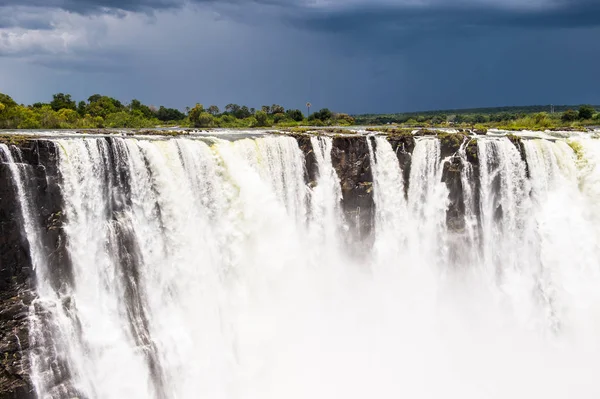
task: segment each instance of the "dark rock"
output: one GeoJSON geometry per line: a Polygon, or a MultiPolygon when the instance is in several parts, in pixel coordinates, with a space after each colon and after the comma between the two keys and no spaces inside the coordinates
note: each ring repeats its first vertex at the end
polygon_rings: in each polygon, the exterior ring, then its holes
{"type": "Polygon", "coordinates": [[[397,134],[393,133],[388,135],[388,140],[390,143],[398,158],[399,164],[403,173],[404,186],[405,190],[405,196],[408,196],[408,191],[411,167],[412,154],[416,144],[414,136],[409,132],[405,132],[401,134],[397,134]]]}
{"type": "Polygon", "coordinates": [[[349,231],[347,239],[352,248],[358,249],[358,253],[363,252],[365,248],[357,248],[356,244],[369,245],[374,217],[374,204],[372,183],[373,179],[370,160],[367,138],[363,136],[357,137],[340,136],[333,139],[332,158],[332,163],[340,179],[343,200],[342,205],[349,231]]]}
{"type": "MultiPolygon", "coordinates": [[[[35,297],[35,281],[29,243],[24,228],[23,217],[13,174],[8,164],[0,164],[0,398],[31,398],[35,397],[30,375],[29,354],[31,350],[29,339],[29,321],[31,304],[35,297]]],[[[34,139],[20,141],[12,150],[15,161],[19,163],[19,172],[32,209],[38,211],[33,222],[37,224],[41,232],[40,236],[43,241],[42,255],[47,261],[47,267],[57,270],[55,284],[62,279],[68,279],[69,264],[64,246],[65,236],[62,227],[64,221],[62,215],[63,203],[59,185],[60,177],[58,171],[58,149],[52,141],[34,139]]]]}

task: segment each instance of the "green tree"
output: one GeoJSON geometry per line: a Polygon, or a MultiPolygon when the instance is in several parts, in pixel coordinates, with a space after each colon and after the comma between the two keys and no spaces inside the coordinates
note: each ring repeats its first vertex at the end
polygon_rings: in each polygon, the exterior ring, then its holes
{"type": "Polygon", "coordinates": [[[144,117],[150,119],[155,117],[156,116],[154,112],[147,106],[141,103],[142,102],[136,99],[133,99],[129,105],[129,109],[132,111],[136,111],[144,117]]]}
{"type": "Polygon", "coordinates": [[[213,122],[213,117],[209,113],[205,111],[202,104],[196,104],[190,111],[188,115],[190,121],[194,127],[206,127],[210,126],[213,122]]]}
{"type": "Polygon", "coordinates": [[[269,125],[268,121],[268,117],[267,113],[261,110],[262,111],[257,111],[255,114],[256,122],[256,126],[259,127],[264,127],[269,125]]]}
{"type": "Polygon", "coordinates": [[[50,105],[46,105],[41,108],[38,112],[39,118],[40,123],[43,128],[50,128],[52,129],[56,128],[60,128],[60,120],[57,112],[53,110],[50,105]]]}
{"type": "MultiPolygon", "coordinates": [[[[94,101],[91,101],[87,107],[87,113],[95,117],[98,116],[102,117],[103,119],[110,114],[118,111],[112,98],[106,96],[102,96],[94,101]]],[[[89,97],[91,98],[95,96],[89,97]]]]}
{"type": "Polygon", "coordinates": [[[324,108],[310,115],[309,120],[313,120],[317,119],[324,122],[331,119],[332,115],[332,113],[328,108],[324,108]]]}
{"type": "Polygon", "coordinates": [[[211,115],[215,116],[219,114],[220,112],[219,107],[215,105],[211,105],[210,107],[209,105],[208,111],[211,115]]]}
{"type": "Polygon", "coordinates": [[[243,106],[239,108],[233,113],[236,118],[239,119],[244,119],[250,117],[252,114],[247,106],[243,106]]]}
{"type": "Polygon", "coordinates": [[[577,120],[579,117],[579,113],[576,111],[569,109],[563,113],[561,117],[562,121],[567,122],[571,122],[577,120]]]}
{"type": "Polygon", "coordinates": [[[78,114],[75,110],[71,109],[63,108],[58,111],[57,116],[60,122],[70,124],[72,124],[76,122],[78,118],[78,114]]]}
{"type": "Polygon", "coordinates": [[[71,94],[58,93],[53,95],[53,99],[50,103],[51,108],[55,111],[59,111],[61,109],[67,109],[76,110],[76,102],[71,99],[71,94]]]}
{"type": "Polygon", "coordinates": [[[103,96],[99,94],[94,94],[88,98],[88,103],[96,102],[96,101],[100,100],[103,96]]]}
{"type": "Polygon", "coordinates": [[[285,108],[282,106],[277,104],[273,104],[270,108],[270,109],[269,113],[272,115],[279,113],[285,113],[285,108]]]}
{"type": "Polygon", "coordinates": [[[354,124],[355,123],[355,119],[349,115],[344,113],[335,113],[333,117],[335,123],[344,126],[349,126],[354,124]]]}
{"type": "Polygon", "coordinates": [[[81,101],[78,103],[77,110],[78,114],[83,117],[87,112],[87,104],[84,102],[86,101],[81,101]]]}
{"type": "Polygon", "coordinates": [[[297,122],[301,122],[304,118],[303,112],[298,109],[291,109],[293,110],[288,110],[286,111],[286,115],[291,119],[297,122]]]}
{"type": "Polygon", "coordinates": [[[161,106],[157,112],[156,117],[161,121],[177,121],[182,120],[185,118],[185,114],[176,109],[171,108],[167,108],[163,106],[161,106]]]}
{"type": "Polygon", "coordinates": [[[225,106],[225,110],[227,113],[234,114],[239,111],[241,107],[237,104],[228,104],[225,106]]]}
{"type": "Polygon", "coordinates": [[[197,127],[213,127],[214,125],[214,117],[210,114],[208,112],[204,112],[200,114],[198,121],[197,127]]]}
{"type": "Polygon", "coordinates": [[[0,94],[0,103],[2,103],[4,104],[6,108],[16,107],[18,104],[9,96],[5,94],[1,93],[0,94]]]}
{"type": "Polygon", "coordinates": [[[282,113],[278,113],[274,115],[273,114],[273,119],[274,123],[279,123],[290,119],[286,114],[282,113]]]}
{"type": "Polygon", "coordinates": [[[595,110],[592,106],[588,105],[584,105],[580,107],[578,111],[578,115],[579,119],[586,120],[590,119],[594,116],[595,110]]]}

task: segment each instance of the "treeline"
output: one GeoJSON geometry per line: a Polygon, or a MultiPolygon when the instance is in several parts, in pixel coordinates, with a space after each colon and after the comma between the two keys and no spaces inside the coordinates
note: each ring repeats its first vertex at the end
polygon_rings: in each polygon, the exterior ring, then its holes
{"type": "Polygon", "coordinates": [[[332,112],[326,108],[310,114],[308,118],[298,109],[286,109],[281,105],[262,106],[260,110],[235,104],[228,104],[222,113],[218,106],[212,105],[207,108],[198,103],[192,108],[186,108],[185,112],[173,108],[148,106],[135,99],[126,105],[114,98],[98,94],[92,95],[85,101],[76,102],[69,94],[60,93],[54,94],[51,102],[26,105],[16,103],[10,96],[0,93],[0,129],[56,129],[85,128],[147,128],[165,126],[216,128],[243,128],[276,126],[285,127],[307,125],[325,126],[334,125],[353,125],[354,119],[346,114],[332,112]]]}
{"type": "Polygon", "coordinates": [[[518,129],[537,128],[549,128],[565,126],[577,126],[599,124],[600,120],[599,106],[583,105],[578,107],[561,106],[553,108],[554,112],[539,111],[542,109],[550,110],[550,106],[514,107],[491,108],[478,110],[488,110],[495,111],[502,110],[498,112],[469,112],[470,110],[431,111],[419,113],[376,115],[372,114],[355,116],[357,125],[376,125],[392,123],[413,126],[460,126],[481,125],[494,127],[518,129]],[[537,110],[534,112],[524,112],[524,110],[537,110]]]}

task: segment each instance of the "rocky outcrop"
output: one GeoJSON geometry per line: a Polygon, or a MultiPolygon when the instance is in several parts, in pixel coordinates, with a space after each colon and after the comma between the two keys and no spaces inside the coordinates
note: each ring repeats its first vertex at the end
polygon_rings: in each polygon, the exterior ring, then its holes
{"type": "MultiPolygon", "coordinates": [[[[24,228],[24,221],[18,197],[16,184],[11,167],[7,164],[0,164],[0,399],[9,398],[31,398],[35,397],[30,374],[31,369],[29,353],[33,348],[30,341],[29,320],[31,306],[36,297],[33,264],[30,253],[30,246],[24,228]]],[[[33,221],[39,226],[42,241],[41,256],[51,270],[56,271],[55,285],[69,278],[69,273],[64,273],[68,264],[62,230],[62,199],[60,195],[56,157],[58,148],[50,141],[32,140],[23,142],[12,148],[13,157],[19,164],[18,169],[32,208],[37,210],[38,220],[33,221]]]]}
{"type": "MultiPolygon", "coordinates": [[[[372,176],[367,138],[363,136],[349,136],[335,135],[333,139],[331,156],[333,166],[340,180],[342,195],[342,207],[348,231],[345,238],[349,248],[355,256],[361,254],[369,245],[374,215],[374,203],[372,191],[372,176]]],[[[313,147],[309,135],[303,134],[294,135],[305,158],[305,180],[309,187],[314,187],[318,178],[318,167],[313,147]]]]}
{"type": "Polygon", "coordinates": [[[29,374],[29,337],[28,320],[29,308],[34,297],[31,284],[32,276],[32,267],[29,252],[29,245],[23,230],[23,223],[18,205],[14,200],[16,192],[8,165],[0,163],[0,398],[25,398],[32,397],[32,386],[29,374]]]}
{"type": "MultiPolygon", "coordinates": [[[[399,164],[403,173],[403,181],[408,182],[410,178],[412,154],[416,144],[414,136],[410,133],[405,132],[401,133],[392,133],[387,136],[390,143],[398,158],[399,164]]],[[[405,196],[408,196],[408,184],[404,184],[405,196]]]]}
{"type": "Polygon", "coordinates": [[[332,163],[340,179],[343,200],[342,205],[348,227],[349,227],[347,240],[352,244],[351,248],[356,248],[356,244],[369,245],[374,217],[374,204],[372,183],[373,179],[371,168],[368,145],[366,137],[356,137],[340,136],[333,139],[332,156],[332,163]]]}

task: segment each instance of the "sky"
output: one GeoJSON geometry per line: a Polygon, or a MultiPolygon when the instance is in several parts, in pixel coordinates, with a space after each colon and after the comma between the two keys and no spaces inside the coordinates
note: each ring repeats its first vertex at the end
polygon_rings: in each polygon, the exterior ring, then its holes
{"type": "Polygon", "coordinates": [[[147,104],[182,108],[199,103],[206,105],[245,104],[252,107],[275,103],[302,110],[309,100],[315,109],[326,107],[341,113],[384,113],[440,109],[511,105],[600,103],[600,0],[179,0],[0,0],[0,90],[22,104],[50,100],[53,93],[64,92],[81,101],[98,92],[128,103],[133,97],[147,104]]]}

